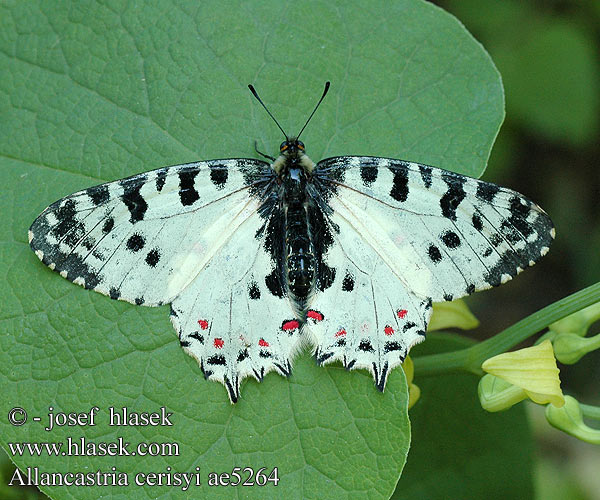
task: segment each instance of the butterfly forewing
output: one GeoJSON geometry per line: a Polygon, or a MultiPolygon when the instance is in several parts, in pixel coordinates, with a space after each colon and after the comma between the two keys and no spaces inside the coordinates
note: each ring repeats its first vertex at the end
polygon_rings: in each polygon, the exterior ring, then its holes
{"type": "Polygon", "coordinates": [[[336,172],[317,179],[329,191],[336,191],[329,204],[333,212],[330,220],[345,219],[361,236],[363,244],[371,246],[397,277],[417,296],[437,301],[450,300],[501,284],[536,262],[547,252],[554,235],[553,223],[543,210],[519,193],[496,185],[425,165],[390,159],[369,157],[338,157],[321,161],[316,168],[325,172],[336,172]]]}
{"type": "Polygon", "coordinates": [[[139,304],[156,305],[172,301],[194,278],[244,220],[257,210],[258,204],[253,202],[248,191],[264,188],[272,175],[268,164],[257,160],[213,160],[164,168],[90,188],[64,198],[49,206],[32,224],[29,235],[31,247],[43,262],[69,280],[114,298],[139,304]]]}

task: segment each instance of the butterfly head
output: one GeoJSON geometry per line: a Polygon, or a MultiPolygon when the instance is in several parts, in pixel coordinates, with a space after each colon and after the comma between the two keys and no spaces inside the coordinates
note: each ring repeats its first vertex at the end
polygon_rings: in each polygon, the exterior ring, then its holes
{"type": "Polygon", "coordinates": [[[299,156],[305,153],[305,147],[304,143],[296,138],[289,138],[280,144],[280,154],[286,157],[292,157],[299,156]]]}
{"type": "MultiPolygon", "coordinates": [[[[288,170],[295,168],[302,168],[305,172],[310,174],[315,166],[305,153],[305,148],[304,144],[299,138],[326,95],[331,83],[327,81],[322,95],[315,107],[297,136],[293,137],[289,137],[275,118],[265,105],[252,85],[248,85],[249,89],[273,120],[287,139],[280,144],[280,154],[278,158],[274,159],[272,166],[273,170],[279,175],[285,175],[288,170]]],[[[273,158],[268,156],[266,158],[273,158]]]]}

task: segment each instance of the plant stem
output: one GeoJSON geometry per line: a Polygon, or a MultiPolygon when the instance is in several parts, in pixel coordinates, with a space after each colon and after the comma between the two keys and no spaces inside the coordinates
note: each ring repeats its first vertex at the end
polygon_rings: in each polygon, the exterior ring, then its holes
{"type": "Polygon", "coordinates": [[[588,306],[600,301],[600,282],[588,287],[566,297],[534,313],[487,340],[464,349],[447,353],[430,355],[413,358],[416,373],[420,376],[427,376],[456,371],[464,371],[476,374],[482,375],[481,365],[486,359],[506,351],[555,322],[588,306]]]}
{"type": "Polygon", "coordinates": [[[600,420],[600,407],[582,404],[580,404],[580,409],[581,409],[584,416],[585,417],[596,420],[600,420]]]}

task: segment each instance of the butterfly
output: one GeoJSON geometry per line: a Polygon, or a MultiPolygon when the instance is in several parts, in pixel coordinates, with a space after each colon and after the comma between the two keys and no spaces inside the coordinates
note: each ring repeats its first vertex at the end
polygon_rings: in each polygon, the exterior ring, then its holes
{"type": "Polygon", "coordinates": [[[367,156],[337,156],[313,163],[299,138],[329,90],[328,81],[321,97],[298,136],[288,136],[250,84],[250,90],[285,136],[276,158],[257,151],[264,159],[222,159],[169,166],[89,188],[54,202],[39,215],[29,230],[29,244],[42,262],[72,282],[117,299],[145,306],[171,305],[171,318],[183,349],[196,358],[206,378],[224,383],[232,403],[239,399],[241,381],[250,375],[260,381],[272,370],[289,377],[294,355],[310,344],[318,365],[340,361],[348,369],[369,369],[379,390],[384,390],[389,372],[404,360],[412,346],[424,340],[434,301],[449,301],[502,284],[539,260],[548,250],[555,233],[551,219],[540,207],[515,191],[438,168],[402,160],[367,156]]]}

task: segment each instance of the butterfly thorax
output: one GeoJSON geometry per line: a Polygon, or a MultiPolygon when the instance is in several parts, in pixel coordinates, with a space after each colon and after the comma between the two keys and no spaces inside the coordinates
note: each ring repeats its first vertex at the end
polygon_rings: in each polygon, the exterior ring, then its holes
{"type": "Polygon", "coordinates": [[[315,167],[314,162],[306,155],[304,143],[295,138],[289,138],[280,145],[280,154],[276,159],[272,165],[272,169],[281,177],[286,176],[286,169],[297,167],[302,168],[307,174],[311,174],[315,167]]]}

